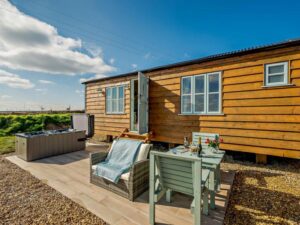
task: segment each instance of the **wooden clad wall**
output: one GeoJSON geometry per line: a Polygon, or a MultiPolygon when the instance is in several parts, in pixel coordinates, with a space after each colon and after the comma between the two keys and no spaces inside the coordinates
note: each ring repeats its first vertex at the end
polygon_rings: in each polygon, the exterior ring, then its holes
{"type": "MultiPolygon", "coordinates": [[[[224,138],[224,142],[221,146],[222,149],[296,158],[300,158],[300,47],[292,47],[224,59],[146,73],[150,79],[149,96],[149,129],[155,133],[155,140],[159,141],[179,144],[183,142],[183,136],[191,136],[191,132],[203,132],[218,133],[224,138]],[[222,71],[223,86],[222,97],[222,103],[223,115],[180,115],[180,80],[182,76],[201,74],[215,71],[222,71]],[[264,64],[269,63],[282,62],[289,61],[289,69],[290,81],[294,86],[266,88],[262,87],[264,78],[264,64]]],[[[95,115],[95,135],[118,135],[126,128],[130,128],[130,81],[134,76],[112,79],[86,84],[86,112],[95,115]],[[125,115],[105,115],[105,97],[98,94],[98,89],[126,82],[129,88],[125,90],[125,115]]]]}
{"type": "Polygon", "coordinates": [[[95,136],[111,135],[115,136],[120,134],[125,128],[130,128],[130,80],[135,77],[130,77],[118,78],[106,80],[100,82],[94,83],[88,83],[86,86],[85,101],[86,113],[93,114],[95,117],[95,136]],[[106,87],[112,86],[123,84],[128,85],[128,88],[125,88],[125,114],[105,114],[105,94],[100,95],[99,97],[98,88],[105,90],[106,87]]]}
{"type": "Polygon", "coordinates": [[[147,74],[150,78],[149,109],[150,130],[155,131],[155,140],[160,141],[174,143],[183,143],[183,136],[189,136],[191,140],[191,132],[203,132],[218,133],[224,138],[224,142],[220,148],[227,150],[232,150],[287,157],[300,158],[300,47],[282,49],[213,61],[204,63],[152,72],[147,74]],[[189,116],[180,115],[180,79],[182,76],[199,74],[215,71],[222,71],[223,83],[222,102],[224,114],[215,116],[211,115],[199,116],[195,115],[189,116]],[[264,78],[264,63],[282,62],[283,61],[289,61],[290,67],[290,75],[291,83],[295,86],[272,88],[266,88],[262,87],[264,78]]]}

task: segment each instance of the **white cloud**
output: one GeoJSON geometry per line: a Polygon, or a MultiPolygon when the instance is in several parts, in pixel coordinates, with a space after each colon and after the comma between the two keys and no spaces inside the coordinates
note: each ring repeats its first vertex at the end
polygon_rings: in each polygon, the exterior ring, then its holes
{"type": "Polygon", "coordinates": [[[47,80],[39,80],[39,83],[44,84],[55,84],[55,82],[47,80]]]}
{"type": "Polygon", "coordinates": [[[75,90],[75,93],[79,94],[80,97],[83,97],[84,95],[84,91],[82,90],[75,90]]]}
{"type": "Polygon", "coordinates": [[[107,75],[101,74],[96,74],[96,75],[89,78],[83,78],[79,79],[79,82],[82,83],[89,80],[98,79],[102,78],[107,77],[107,75]]]}
{"type": "Polygon", "coordinates": [[[84,93],[84,91],[82,90],[75,90],[75,93],[80,94],[84,93]]]}
{"type": "Polygon", "coordinates": [[[40,93],[45,95],[46,94],[48,90],[45,88],[36,88],[35,91],[40,92],[40,93]]]}
{"type": "Polygon", "coordinates": [[[151,53],[149,52],[145,54],[144,57],[145,59],[149,59],[151,57],[151,53]]]}
{"type": "Polygon", "coordinates": [[[115,63],[115,59],[113,58],[112,57],[109,61],[111,65],[115,63]]]}
{"type": "Polygon", "coordinates": [[[3,99],[8,99],[13,97],[9,95],[8,95],[1,95],[0,98],[3,99]]]}
{"type": "MultiPolygon", "coordinates": [[[[82,83],[90,79],[86,78],[80,78],[79,81],[79,83],[82,83]]],[[[92,78],[91,77],[91,79],[92,79],[92,78]]]]}
{"type": "Polygon", "coordinates": [[[83,47],[81,40],[77,40],[59,35],[56,28],[46,23],[25,14],[21,12],[7,0],[0,0],[0,19],[0,65],[16,70],[22,70],[57,74],[72,75],[90,73],[101,74],[115,71],[115,68],[110,65],[105,63],[98,49],[97,50],[93,49],[92,57],[86,54],[79,52],[79,49],[83,47]]]}
{"type": "Polygon", "coordinates": [[[29,89],[34,87],[35,86],[30,80],[22,78],[19,75],[7,72],[8,71],[0,70],[0,84],[1,84],[14,88],[29,89]]]}
{"type": "Polygon", "coordinates": [[[136,64],[131,64],[132,69],[135,70],[137,69],[138,65],[136,64]]]}
{"type": "Polygon", "coordinates": [[[85,43],[85,49],[94,57],[100,56],[98,57],[103,57],[103,52],[102,48],[95,44],[91,43],[85,43]]]}

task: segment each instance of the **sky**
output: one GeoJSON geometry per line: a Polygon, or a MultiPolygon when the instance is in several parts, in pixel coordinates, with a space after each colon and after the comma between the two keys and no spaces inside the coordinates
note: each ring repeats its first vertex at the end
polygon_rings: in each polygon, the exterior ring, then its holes
{"type": "Polygon", "coordinates": [[[298,38],[300,38],[299,24],[300,20],[300,1],[286,1],[276,4],[272,1],[266,1],[200,0],[195,1],[155,0],[148,1],[134,0],[111,1],[97,0],[0,0],[0,111],[11,110],[38,110],[43,109],[62,110],[68,107],[72,109],[84,109],[84,86],[81,82],[88,79],[110,76],[143,69],[197,58],[214,54],[298,38]]]}

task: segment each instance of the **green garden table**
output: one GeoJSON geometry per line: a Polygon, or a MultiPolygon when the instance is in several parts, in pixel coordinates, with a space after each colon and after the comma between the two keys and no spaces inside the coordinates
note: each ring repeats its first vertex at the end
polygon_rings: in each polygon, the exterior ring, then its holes
{"type": "MultiPolygon", "coordinates": [[[[213,152],[209,149],[205,149],[201,151],[202,167],[210,170],[209,179],[209,183],[210,203],[210,207],[211,209],[215,209],[215,194],[220,190],[221,180],[220,165],[224,157],[225,153],[225,151],[219,150],[219,151],[215,153],[213,152]]],[[[173,148],[168,151],[169,154],[175,154],[183,156],[189,156],[198,157],[196,153],[191,153],[188,148],[187,150],[184,146],[181,145],[174,148],[173,148]]]]}

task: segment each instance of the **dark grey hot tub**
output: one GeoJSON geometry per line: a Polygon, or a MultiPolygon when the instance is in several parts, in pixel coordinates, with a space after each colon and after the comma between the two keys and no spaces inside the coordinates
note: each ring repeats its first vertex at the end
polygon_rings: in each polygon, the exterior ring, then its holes
{"type": "Polygon", "coordinates": [[[86,137],[85,135],[85,131],[78,131],[70,129],[63,130],[57,130],[45,131],[26,133],[22,133],[16,134],[16,152],[17,156],[27,161],[30,161],[43,158],[52,156],[81,150],[85,150],[85,141],[86,137]]]}

